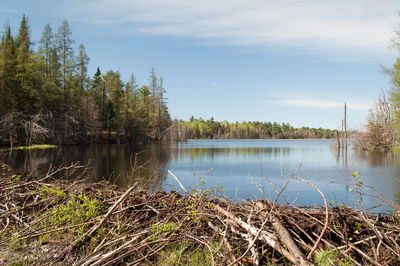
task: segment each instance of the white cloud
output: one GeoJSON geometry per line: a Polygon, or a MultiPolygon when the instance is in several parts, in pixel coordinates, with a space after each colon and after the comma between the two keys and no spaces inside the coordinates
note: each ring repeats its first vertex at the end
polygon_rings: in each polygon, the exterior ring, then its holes
{"type": "MultiPolygon", "coordinates": [[[[288,100],[283,100],[267,101],[270,103],[279,105],[296,107],[311,108],[326,108],[343,109],[344,107],[344,102],[324,100],[320,99],[286,99],[288,100]]],[[[372,108],[371,107],[371,106],[366,104],[351,102],[347,102],[346,104],[348,109],[365,112],[372,108]]]]}
{"type": "Polygon", "coordinates": [[[388,46],[393,35],[393,28],[400,19],[396,12],[400,9],[400,2],[396,0],[334,0],[328,1],[312,0],[162,0],[87,0],[79,3],[84,11],[78,17],[89,22],[118,27],[124,32],[153,34],[198,39],[204,41],[228,44],[267,47],[275,46],[298,47],[304,50],[320,50],[345,57],[357,57],[361,55],[368,55],[371,59],[371,53],[377,56],[386,55],[388,46]]]}

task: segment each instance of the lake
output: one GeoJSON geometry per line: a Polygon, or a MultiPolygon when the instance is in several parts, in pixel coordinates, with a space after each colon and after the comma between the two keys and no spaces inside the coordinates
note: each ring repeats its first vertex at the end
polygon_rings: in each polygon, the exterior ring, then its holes
{"type": "MultiPolygon", "coordinates": [[[[127,187],[137,180],[150,191],[180,189],[174,178],[167,173],[167,169],[173,172],[189,190],[199,184],[200,189],[207,189],[222,186],[225,196],[234,200],[261,198],[265,195],[273,200],[276,195],[269,182],[279,190],[291,174],[307,180],[319,188],[326,196],[330,203],[338,205],[343,203],[359,207],[356,190],[350,191],[354,187],[346,185],[355,182],[352,172],[359,172],[359,179],[366,185],[374,187],[384,195],[395,202],[400,204],[400,157],[391,153],[375,153],[361,152],[350,148],[345,152],[332,148],[330,140],[193,140],[182,143],[163,145],[132,146],[126,145],[103,145],[105,144],[63,146],[57,149],[39,150],[15,150],[6,155],[6,160],[20,173],[29,172],[36,176],[43,175],[51,166],[68,165],[74,162],[89,163],[88,182],[106,180],[123,187],[127,187]],[[142,166],[137,172],[141,175],[132,180],[132,166],[135,162],[135,153],[139,153],[136,164],[142,166]],[[204,186],[200,183],[204,179],[204,186]]],[[[297,180],[291,180],[288,186],[279,198],[279,202],[301,206],[322,205],[323,201],[320,195],[311,187],[297,180]]],[[[364,196],[363,201],[366,207],[376,206],[377,202],[373,197],[364,196]]],[[[380,207],[373,210],[389,210],[389,207],[380,207]]],[[[80,173],[69,173],[73,179],[80,173]]],[[[372,189],[367,189],[367,193],[372,193],[372,189]]]]}

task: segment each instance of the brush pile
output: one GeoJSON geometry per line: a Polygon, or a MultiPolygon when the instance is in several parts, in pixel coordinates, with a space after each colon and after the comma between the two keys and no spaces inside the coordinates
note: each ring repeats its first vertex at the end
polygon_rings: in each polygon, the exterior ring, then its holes
{"type": "Polygon", "coordinates": [[[323,265],[400,265],[400,224],[397,214],[389,216],[373,215],[347,207],[300,208],[280,205],[270,200],[254,200],[239,204],[211,194],[207,191],[193,191],[184,195],[174,192],[167,193],[162,191],[152,194],[141,188],[137,183],[125,190],[106,183],[88,184],[81,182],[68,183],[51,179],[54,171],[39,179],[24,178],[14,174],[4,164],[0,173],[0,264],[19,264],[89,265],[242,265],[289,264],[304,265],[318,264],[323,265]]]}

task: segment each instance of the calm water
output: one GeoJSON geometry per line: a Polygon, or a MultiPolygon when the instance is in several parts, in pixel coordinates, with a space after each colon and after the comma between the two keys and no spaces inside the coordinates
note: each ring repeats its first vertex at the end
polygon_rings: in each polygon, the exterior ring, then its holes
{"type": "MultiPolygon", "coordinates": [[[[8,162],[20,172],[31,172],[38,177],[47,171],[50,165],[70,164],[78,161],[84,164],[90,162],[89,181],[107,180],[120,186],[129,186],[133,181],[130,176],[135,153],[140,152],[138,164],[147,166],[140,170],[140,182],[150,190],[179,188],[174,179],[165,170],[170,169],[187,188],[191,188],[203,177],[205,184],[200,188],[222,186],[227,197],[238,200],[252,198],[261,198],[262,194],[254,183],[264,186],[264,194],[273,199],[276,194],[266,179],[267,178],[279,189],[283,184],[282,176],[285,181],[301,164],[295,175],[311,182],[324,192],[329,201],[338,204],[345,203],[353,206],[356,201],[354,191],[350,192],[347,184],[354,181],[351,172],[358,171],[360,178],[364,184],[372,186],[397,203],[400,203],[400,156],[389,154],[373,154],[358,152],[349,147],[347,154],[331,148],[329,140],[196,140],[178,144],[142,146],[91,145],[85,146],[65,146],[58,149],[25,151],[17,150],[7,155],[8,162]]],[[[310,187],[298,181],[292,180],[279,201],[297,205],[311,205],[323,203],[321,196],[310,187]]],[[[377,202],[367,196],[364,200],[367,206],[374,206],[377,202]]],[[[78,173],[70,173],[72,177],[78,173]]]]}

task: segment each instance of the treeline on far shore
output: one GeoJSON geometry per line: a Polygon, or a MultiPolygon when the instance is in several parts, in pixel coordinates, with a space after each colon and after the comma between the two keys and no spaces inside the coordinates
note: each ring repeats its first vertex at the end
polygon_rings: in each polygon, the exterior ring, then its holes
{"type": "Polygon", "coordinates": [[[181,141],[187,139],[325,139],[335,137],[337,131],[333,130],[320,128],[311,128],[307,127],[295,128],[288,123],[267,122],[249,121],[237,122],[231,123],[227,121],[218,122],[213,119],[205,120],[201,118],[195,118],[192,116],[189,121],[175,121],[173,122],[170,135],[173,140],[181,141]]]}

